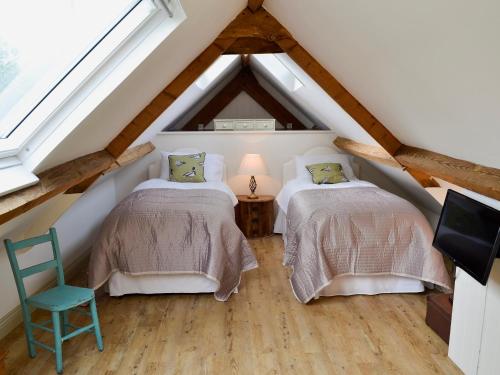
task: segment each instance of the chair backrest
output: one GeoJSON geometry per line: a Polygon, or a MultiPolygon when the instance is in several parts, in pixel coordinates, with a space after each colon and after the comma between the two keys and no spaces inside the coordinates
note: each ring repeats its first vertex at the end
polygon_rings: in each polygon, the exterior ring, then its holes
{"type": "Polygon", "coordinates": [[[26,293],[23,280],[24,278],[44,271],[52,268],[56,268],[57,278],[57,285],[64,285],[64,273],[62,265],[57,234],[55,228],[50,228],[49,233],[16,242],[13,242],[9,239],[5,239],[4,241],[8,256],[14,276],[20,299],[22,304],[24,304],[26,299],[26,293]],[[51,242],[54,259],[41,263],[40,263],[20,270],[15,251],[40,244],[48,242],[51,242]]]}

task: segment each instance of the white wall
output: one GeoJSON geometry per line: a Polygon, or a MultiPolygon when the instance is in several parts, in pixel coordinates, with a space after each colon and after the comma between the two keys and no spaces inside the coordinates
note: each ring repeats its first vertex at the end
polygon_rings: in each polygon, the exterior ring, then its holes
{"type": "MultiPolygon", "coordinates": [[[[273,117],[258,103],[245,92],[243,91],[237,96],[220,112],[214,117],[217,119],[273,119],[273,117]]],[[[214,129],[213,121],[211,121],[206,128],[214,129]]],[[[277,127],[282,127],[282,125],[276,121],[277,127]]]]}
{"type": "Polygon", "coordinates": [[[403,143],[493,167],[500,167],[500,149],[498,145],[500,132],[500,48],[496,48],[500,33],[500,2],[496,0],[471,1],[467,0],[425,0],[417,2],[388,0],[368,1],[360,0],[336,1],[265,0],[264,7],[285,26],[305,49],[334,76],[403,143]]]}
{"type": "Polygon", "coordinates": [[[285,131],[281,132],[181,132],[166,132],[158,134],[152,141],[158,149],[168,151],[180,148],[190,147],[212,153],[219,153],[224,155],[229,177],[228,184],[236,194],[248,194],[248,177],[236,175],[242,158],[245,153],[258,153],[262,155],[267,165],[269,172],[269,176],[257,176],[257,194],[269,194],[276,195],[281,187],[282,175],[282,167],[285,162],[291,159],[294,155],[302,153],[313,147],[320,146],[331,146],[335,134],[328,131],[308,131],[294,132],[285,131]]]}

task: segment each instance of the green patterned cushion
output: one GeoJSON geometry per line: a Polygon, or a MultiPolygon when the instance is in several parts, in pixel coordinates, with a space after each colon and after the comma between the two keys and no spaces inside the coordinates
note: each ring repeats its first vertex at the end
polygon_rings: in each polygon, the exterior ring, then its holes
{"type": "Polygon", "coordinates": [[[320,163],[306,166],[307,170],[311,173],[312,177],[313,183],[318,184],[333,184],[343,182],[348,182],[349,180],[344,176],[341,164],[337,163],[320,163]]]}
{"type": "Polygon", "coordinates": [[[197,183],[206,181],[204,177],[204,170],[205,152],[201,153],[188,155],[168,155],[169,163],[169,171],[170,169],[169,180],[177,182],[193,182],[197,183]]]}

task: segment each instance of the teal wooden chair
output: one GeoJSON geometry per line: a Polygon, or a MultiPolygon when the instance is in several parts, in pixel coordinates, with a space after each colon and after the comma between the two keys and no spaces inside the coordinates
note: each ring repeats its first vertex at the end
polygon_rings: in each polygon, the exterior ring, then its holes
{"type": "Polygon", "coordinates": [[[61,374],[63,370],[62,357],[62,343],[67,340],[85,332],[94,332],[96,338],[99,351],[103,351],[103,345],[93,289],[70,286],[65,284],[62,264],[56,230],[50,227],[49,233],[17,242],[13,242],[8,239],[4,241],[8,256],[11,265],[19,295],[23,316],[25,333],[30,357],[34,358],[36,354],[35,345],[55,353],[56,357],[56,371],[61,374]],[[51,241],[54,259],[22,269],[19,268],[15,252],[20,249],[37,245],[51,241]],[[27,297],[23,279],[34,274],[47,270],[55,267],[57,276],[57,286],[46,291],[27,297]],[[69,322],[69,310],[92,317],[92,323],[83,327],[77,327],[69,322]],[[55,346],[51,347],[34,339],[33,328],[53,333],[55,346]],[[31,319],[31,312],[32,308],[40,308],[51,312],[51,319],[44,322],[34,323],[31,319]],[[88,302],[90,306],[90,313],[79,306],[88,302]],[[52,328],[48,325],[52,322],[52,328]]]}

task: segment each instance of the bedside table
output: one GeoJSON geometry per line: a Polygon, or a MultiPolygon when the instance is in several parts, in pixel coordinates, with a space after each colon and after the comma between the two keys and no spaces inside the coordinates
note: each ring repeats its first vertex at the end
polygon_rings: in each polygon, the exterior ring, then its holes
{"type": "Polygon", "coordinates": [[[250,199],[245,195],[238,195],[238,204],[235,208],[235,213],[236,223],[243,233],[248,238],[252,238],[269,236],[273,234],[274,220],[274,196],[266,195],[261,195],[256,199],[250,199]]]}

